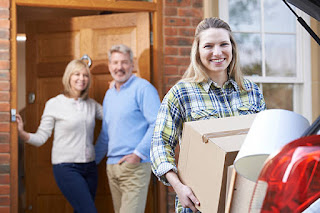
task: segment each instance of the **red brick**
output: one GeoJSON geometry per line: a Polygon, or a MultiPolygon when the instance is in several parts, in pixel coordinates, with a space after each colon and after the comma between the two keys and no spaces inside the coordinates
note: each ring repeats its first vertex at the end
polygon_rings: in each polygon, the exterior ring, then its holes
{"type": "Polygon", "coordinates": [[[2,28],[6,29],[10,28],[10,21],[8,20],[0,20],[0,28],[2,28]]]}
{"type": "Polygon", "coordinates": [[[193,9],[191,8],[179,8],[178,11],[178,16],[182,17],[180,16],[188,17],[192,17],[194,16],[193,11],[193,9]]]}
{"type": "Polygon", "coordinates": [[[193,40],[193,38],[176,37],[166,37],[165,41],[165,45],[169,45],[167,46],[174,45],[183,46],[187,46],[191,47],[193,40]]]}
{"type": "Polygon", "coordinates": [[[188,66],[180,66],[178,70],[179,70],[179,74],[182,76],[186,71],[188,68],[188,66]]]}
{"type": "Polygon", "coordinates": [[[0,133],[0,143],[9,143],[10,138],[8,137],[10,136],[9,133],[1,132],[0,133]]]}
{"type": "Polygon", "coordinates": [[[2,145],[0,142],[0,153],[9,153],[10,151],[10,145],[8,144],[3,143],[2,145]]]}
{"type": "Polygon", "coordinates": [[[179,29],[179,35],[188,37],[192,37],[193,39],[195,32],[195,28],[193,27],[189,28],[183,28],[179,29]]]}
{"type": "Polygon", "coordinates": [[[0,212],[3,213],[10,213],[10,207],[8,206],[3,206],[1,207],[0,208],[0,212]]]}
{"type": "Polygon", "coordinates": [[[10,175],[8,174],[0,174],[0,185],[9,184],[10,182],[10,175]]]}
{"type": "Polygon", "coordinates": [[[177,45],[178,43],[178,39],[174,37],[168,37],[168,35],[165,39],[165,45],[177,45]]]}
{"type": "Polygon", "coordinates": [[[0,102],[0,112],[5,112],[10,110],[10,104],[5,102],[0,102]]]}
{"type": "Polygon", "coordinates": [[[8,70],[6,71],[0,71],[0,81],[3,80],[9,80],[10,79],[10,75],[8,70]]]}
{"type": "Polygon", "coordinates": [[[203,6],[203,0],[194,0],[194,1],[192,6],[196,8],[202,8],[203,6]]]}
{"type": "Polygon", "coordinates": [[[185,6],[189,6],[191,5],[191,1],[189,0],[165,0],[165,5],[168,6],[179,6],[177,7],[185,6]]]}
{"type": "Polygon", "coordinates": [[[187,46],[191,47],[193,42],[193,38],[178,38],[178,45],[181,46],[187,46]]]}
{"type": "Polygon", "coordinates": [[[180,58],[171,56],[165,56],[164,59],[164,63],[167,65],[185,65],[189,64],[189,58],[187,57],[178,57],[180,58]]]}
{"type": "Polygon", "coordinates": [[[9,123],[0,123],[0,132],[9,132],[10,131],[10,127],[9,123]]]}
{"type": "Polygon", "coordinates": [[[178,52],[178,48],[174,47],[165,47],[165,55],[177,55],[179,51],[178,52]]]}
{"type": "Polygon", "coordinates": [[[165,66],[164,69],[164,74],[167,75],[175,75],[179,74],[179,70],[177,66],[165,66]]]}
{"type": "MultiPolygon", "coordinates": [[[[9,61],[2,61],[4,60],[0,61],[0,70],[6,70],[10,69],[10,66],[9,61]]],[[[0,33],[1,35],[1,31],[0,29],[0,33]]]]}
{"type": "Polygon", "coordinates": [[[8,185],[0,185],[0,193],[1,195],[5,195],[10,194],[10,186],[8,185]]]}
{"type": "Polygon", "coordinates": [[[166,84],[173,85],[178,82],[181,78],[181,76],[166,76],[164,79],[166,84]]]}
{"type": "Polygon", "coordinates": [[[10,154],[2,153],[0,153],[0,164],[9,164],[10,162],[10,154]]]}
{"type": "Polygon", "coordinates": [[[10,87],[10,86],[9,82],[4,81],[0,81],[0,91],[9,91],[10,87]]]}
{"type": "Polygon", "coordinates": [[[3,50],[5,51],[0,51],[0,60],[9,60],[10,59],[10,55],[8,50],[3,50]]]}
{"type": "Polygon", "coordinates": [[[10,174],[10,164],[0,164],[0,174],[10,174]]]}
{"type": "Polygon", "coordinates": [[[180,7],[185,6],[189,6],[191,5],[191,1],[189,0],[165,0],[165,5],[168,6],[176,6],[180,7]]]}
{"type": "Polygon", "coordinates": [[[191,24],[190,20],[186,18],[180,18],[166,17],[164,23],[165,21],[165,25],[170,26],[190,26],[191,24]]]}
{"type": "Polygon", "coordinates": [[[9,9],[6,9],[0,8],[0,18],[8,18],[8,20],[10,16],[9,13],[9,9]]]}
{"type": "Polygon", "coordinates": [[[169,36],[173,36],[178,34],[178,29],[177,28],[169,27],[165,27],[164,32],[164,34],[169,36]]]}
{"type": "Polygon", "coordinates": [[[178,11],[178,16],[181,17],[186,17],[197,18],[195,17],[202,18],[203,16],[203,11],[202,9],[190,8],[179,8],[178,11]]]}
{"type": "Polygon", "coordinates": [[[191,48],[192,47],[181,47],[179,50],[179,55],[184,56],[190,56],[191,48]]]}
{"type": "Polygon", "coordinates": [[[9,91],[2,91],[4,92],[0,92],[0,101],[9,101],[10,99],[10,95],[9,91]]]}
{"type": "Polygon", "coordinates": [[[9,8],[10,6],[10,1],[8,0],[0,0],[0,8],[9,8]]]}
{"type": "Polygon", "coordinates": [[[0,112],[0,122],[9,122],[10,120],[10,115],[11,114],[7,113],[0,112]]]}
{"type": "Polygon", "coordinates": [[[10,41],[8,40],[1,40],[0,38],[0,49],[9,49],[10,45],[10,41]]]}
{"type": "Polygon", "coordinates": [[[6,29],[1,29],[0,32],[0,39],[9,39],[9,34],[10,36],[9,32],[9,29],[5,30],[6,29]]]}
{"type": "Polygon", "coordinates": [[[0,205],[3,206],[9,206],[10,204],[10,196],[6,195],[2,196],[0,196],[0,205]]]}
{"type": "Polygon", "coordinates": [[[193,18],[191,22],[193,23],[191,25],[195,27],[202,21],[202,18],[195,18],[194,19],[193,18]]]}
{"type": "Polygon", "coordinates": [[[164,15],[167,16],[176,16],[177,14],[177,8],[171,7],[166,7],[164,10],[164,15]]]}

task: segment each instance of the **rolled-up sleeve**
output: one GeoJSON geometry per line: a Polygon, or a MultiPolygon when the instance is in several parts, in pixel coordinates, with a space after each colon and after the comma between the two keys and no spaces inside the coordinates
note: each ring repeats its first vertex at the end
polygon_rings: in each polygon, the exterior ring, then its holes
{"type": "Polygon", "coordinates": [[[177,173],[177,169],[175,159],[175,148],[178,142],[181,135],[182,129],[182,121],[179,104],[173,92],[170,90],[163,100],[159,110],[152,139],[150,153],[152,165],[152,171],[158,178],[161,181],[166,185],[170,185],[166,179],[165,176],[166,173],[171,170],[177,173]]]}

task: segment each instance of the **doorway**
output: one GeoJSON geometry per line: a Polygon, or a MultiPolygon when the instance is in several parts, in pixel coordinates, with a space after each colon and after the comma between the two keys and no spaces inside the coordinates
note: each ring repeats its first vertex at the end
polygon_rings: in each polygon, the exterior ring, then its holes
{"type": "MultiPolygon", "coordinates": [[[[22,115],[26,115],[25,109],[28,100],[26,92],[23,88],[25,88],[25,84],[26,80],[24,78],[26,75],[26,71],[24,67],[26,63],[25,46],[25,42],[26,23],[31,21],[39,21],[50,20],[59,17],[69,18],[73,17],[90,16],[95,15],[114,14],[115,12],[98,11],[69,9],[55,8],[34,7],[22,6],[17,6],[17,33],[20,39],[17,42],[17,72],[19,84],[18,85],[18,105],[17,109],[22,115]]],[[[19,182],[19,189],[18,200],[19,212],[33,212],[33,206],[29,204],[26,199],[25,178],[24,174],[25,168],[24,169],[25,161],[25,146],[19,142],[19,158],[18,156],[19,164],[18,176],[19,182]]],[[[156,181],[154,180],[150,183],[154,185],[152,195],[152,199],[157,200],[156,181]]],[[[160,208],[158,208],[155,201],[155,204],[150,212],[159,212],[156,210],[160,208]]],[[[104,91],[100,93],[104,94],[104,91]]]]}

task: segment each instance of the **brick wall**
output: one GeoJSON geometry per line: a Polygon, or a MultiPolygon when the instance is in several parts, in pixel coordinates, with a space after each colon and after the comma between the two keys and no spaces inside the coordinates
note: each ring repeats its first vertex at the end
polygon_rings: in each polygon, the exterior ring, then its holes
{"type": "MultiPolygon", "coordinates": [[[[163,70],[164,88],[163,94],[166,94],[169,89],[179,80],[187,68],[190,62],[190,51],[194,36],[194,32],[197,25],[203,18],[203,0],[163,0],[163,7],[163,34],[164,48],[163,46],[164,57],[163,70]]],[[[168,213],[174,213],[174,203],[175,193],[171,186],[168,189],[168,213]]]]}
{"type": "Polygon", "coordinates": [[[10,43],[9,39],[10,33],[10,27],[9,12],[10,0],[0,0],[0,213],[10,213],[10,112],[10,50],[10,43]]]}
{"type": "Polygon", "coordinates": [[[164,45],[163,49],[164,53],[163,80],[164,78],[164,94],[178,81],[183,73],[184,73],[190,62],[189,56],[191,47],[193,40],[195,28],[200,21],[202,20],[203,16],[203,0],[164,0],[163,10],[163,30],[164,38],[163,36],[164,45]]]}

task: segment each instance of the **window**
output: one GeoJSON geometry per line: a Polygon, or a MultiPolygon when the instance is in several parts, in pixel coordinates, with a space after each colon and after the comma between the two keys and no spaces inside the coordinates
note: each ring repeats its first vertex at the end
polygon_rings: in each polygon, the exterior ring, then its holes
{"type": "MultiPolygon", "coordinates": [[[[277,108],[291,110],[303,115],[311,121],[311,82],[310,37],[303,27],[297,22],[296,18],[285,4],[279,0],[219,0],[219,13],[221,18],[228,22],[233,32],[238,45],[241,68],[246,77],[257,83],[263,91],[268,109],[277,108]]],[[[292,6],[301,17],[308,23],[309,17],[292,6]]]]}

